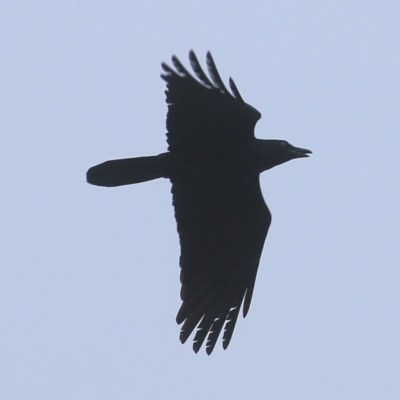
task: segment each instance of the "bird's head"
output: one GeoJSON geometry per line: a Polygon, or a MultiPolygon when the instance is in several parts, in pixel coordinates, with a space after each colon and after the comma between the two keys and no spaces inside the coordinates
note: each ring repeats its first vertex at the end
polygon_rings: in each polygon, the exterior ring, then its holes
{"type": "Polygon", "coordinates": [[[257,139],[257,146],[260,152],[259,155],[260,155],[261,171],[267,170],[284,163],[293,159],[300,158],[308,157],[312,152],[307,149],[296,147],[284,140],[265,140],[257,139]]]}

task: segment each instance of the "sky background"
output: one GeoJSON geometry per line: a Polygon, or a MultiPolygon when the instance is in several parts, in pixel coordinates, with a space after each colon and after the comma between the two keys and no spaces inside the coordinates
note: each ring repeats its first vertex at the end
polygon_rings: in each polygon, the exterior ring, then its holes
{"type": "Polygon", "coordinates": [[[398,399],[400,391],[400,212],[399,158],[400,140],[400,1],[288,1],[180,1],[4,1],[0,4],[0,186],[0,325],[0,396],[1,400],[150,399],[262,399],[277,400],[398,399]],[[311,158],[291,161],[262,175],[263,194],[274,217],[262,256],[251,309],[246,319],[239,318],[229,349],[223,352],[220,341],[211,356],[193,353],[190,343],[180,345],[175,317],[179,306],[179,245],[171,202],[170,184],[167,180],[111,189],[90,186],[84,181],[87,168],[108,159],[157,154],[166,151],[164,85],[159,64],[175,54],[188,67],[187,51],[194,49],[204,67],[206,50],[211,50],[224,82],[232,75],[244,99],[264,114],[255,130],[259,138],[280,138],[313,151],[311,158]]]}

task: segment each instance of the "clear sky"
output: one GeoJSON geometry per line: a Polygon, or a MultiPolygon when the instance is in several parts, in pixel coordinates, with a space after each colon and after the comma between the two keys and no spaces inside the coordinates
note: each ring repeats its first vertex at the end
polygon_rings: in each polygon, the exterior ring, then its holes
{"type": "Polygon", "coordinates": [[[233,1],[19,1],[4,0],[0,6],[0,133],[0,216],[1,244],[0,267],[0,396],[1,400],[149,399],[200,400],[229,399],[310,400],[399,399],[400,387],[400,212],[399,158],[400,150],[400,2],[384,0],[342,1],[233,1]],[[313,151],[311,158],[291,161],[262,175],[262,189],[274,218],[262,257],[252,305],[247,319],[239,318],[230,347],[223,352],[220,341],[210,358],[203,350],[195,356],[189,343],[180,345],[175,317],[179,306],[179,245],[172,207],[169,181],[155,181],[134,186],[109,189],[86,185],[85,172],[91,166],[108,159],[156,154],[165,151],[165,106],[160,64],[176,54],[186,66],[188,50],[194,49],[204,66],[206,50],[211,50],[224,82],[232,75],[244,99],[264,114],[255,131],[259,138],[280,138],[313,151]]]}

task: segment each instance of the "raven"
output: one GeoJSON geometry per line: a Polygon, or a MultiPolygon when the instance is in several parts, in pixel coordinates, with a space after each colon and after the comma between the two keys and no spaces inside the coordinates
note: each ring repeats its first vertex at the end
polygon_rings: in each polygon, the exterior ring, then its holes
{"type": "Polygon", "coordinates": [[[249,309],[263,246],[271,221],[271,215],[262,195],[259,179],[261,172],[296,158],[308,157],[310,150],[295,147],[284,140],[262,140],[254,137],[254,128],[261,115],[255,108],[244,102],[233,80],[229,79],[230,93],[223,82],[209,51],[206,57],[209,78],[204,72],[194,52],[189,51],[189,60],[197,79],[191,75],[176,57],[172,57],[173,68],[162,62],[164,72],[161,76],[167,83],[166,98],[168,109],[166,124],[168,151],[155,156],[132,158],[108,161],[90,168],[87,172],[87,181],[94,185],[110,187],[138,183],[163,177],[171,180],[173,203],[181,247],[180,264],[181,297],[182,303],[176,318],[178,324],[183,323],[180,333],[180,341],[184,343],[197,326],[192,349],[197,353],[206,338],[206,353],[211,354],[223,327],[223,349],[228,348],[242,303],[244,318],[249,309]]]}

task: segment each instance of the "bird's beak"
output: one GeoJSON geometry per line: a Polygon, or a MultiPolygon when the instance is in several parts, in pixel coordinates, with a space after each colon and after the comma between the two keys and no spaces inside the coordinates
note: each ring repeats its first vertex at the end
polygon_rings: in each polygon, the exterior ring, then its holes
{"type": "Polygon", "coordinates": [[[293,158],[299,158],[308,157],[310,153],[311,155],[312,153],[312,151],[305,149],[292,146],[288,149],[288,152],[291,156],[293,158]]]}

